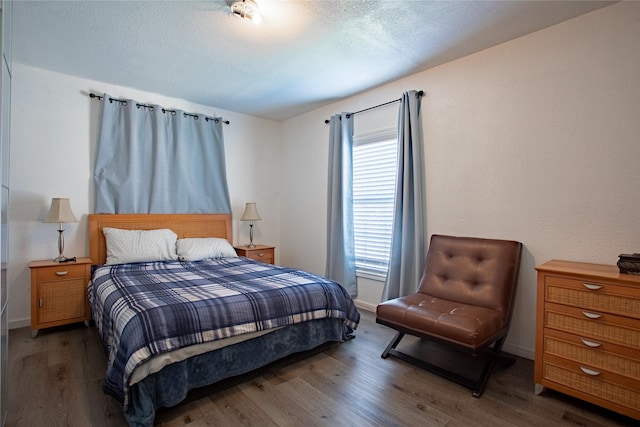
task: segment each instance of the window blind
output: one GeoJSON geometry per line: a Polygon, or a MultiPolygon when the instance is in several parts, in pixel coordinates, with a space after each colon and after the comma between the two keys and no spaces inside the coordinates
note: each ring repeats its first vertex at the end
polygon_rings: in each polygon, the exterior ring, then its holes
{"type": "Polygon", "coordinates": [[[387,132],[382,135],[378,134],[372,137],[355,139],[353,155],[353,203],[356,271],[378,275],[386,276],[388,266],[391,241],[396,174],[397,170],[397,137],[395,131],[387,132]]]}

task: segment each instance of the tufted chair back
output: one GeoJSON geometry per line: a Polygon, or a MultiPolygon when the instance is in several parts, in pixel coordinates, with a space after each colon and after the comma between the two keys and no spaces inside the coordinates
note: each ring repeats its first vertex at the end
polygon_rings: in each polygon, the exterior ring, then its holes
{"type": "Polygon", "coordinates": [[[434,297],[469,305],[489,308],[501,312],[506,320],[509,316],[515,293],[515,285],[518,272],[521,247],[521,243],[515,241],[432,235],[423,275],[421,279],[418,292],[434,297]]]}

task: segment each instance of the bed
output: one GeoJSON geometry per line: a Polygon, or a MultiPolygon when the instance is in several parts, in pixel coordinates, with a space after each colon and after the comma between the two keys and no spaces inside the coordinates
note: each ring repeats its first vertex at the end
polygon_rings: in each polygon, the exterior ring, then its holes
{"type": "Polygon", "coordinates": [[[109,360],[103,389],[122,403],[126,419],[131,426],[152,426],[157,408],[174,406],[184,400],[189,390],[248,372],[295,353],[313,349],[325,343],[343,341],[350,338],[359,321],[359,314],[347,292],[337,283],[301,270],[265,264],[229,253],[231,238],[231,216],[219,214],[91,214],[89,218],[90,257],[95,265],[88,291],[93,317],[109,360]],[[132,236],[152,237],[168,248],[172,243],[179,249],[167,259],[153,259],[136,257],[155,245],[156,240],[134,240],[144,246],[132,251],[134,258],[117,258],[117,245],[123,235],[128,240],[132,236]],[[168,234],[175,240],[164,241],[168,234]],[[212,241],[216,251],[209,251],[212,241]],[[201,243],[208,244],[203,252],[201,243]]]}

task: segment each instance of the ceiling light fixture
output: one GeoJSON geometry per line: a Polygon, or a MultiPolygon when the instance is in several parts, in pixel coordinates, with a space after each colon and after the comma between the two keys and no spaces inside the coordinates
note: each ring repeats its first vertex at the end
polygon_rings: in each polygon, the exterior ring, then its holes
{"type": "Polygon", "coordinates": [[[258,24],[262,22],[262,17],[259,12],[257,4],[254,0],[240,0],[242,1],[237,1],[232,4],[231,7],[232,14],[238,17],[247,19],[251,20],[254,24],[258,24]]]}

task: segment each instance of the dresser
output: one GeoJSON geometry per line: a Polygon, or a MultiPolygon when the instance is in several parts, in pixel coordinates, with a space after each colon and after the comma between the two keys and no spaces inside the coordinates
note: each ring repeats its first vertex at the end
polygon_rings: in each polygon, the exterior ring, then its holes
{"type": "Polygon", "coordinates": [[[616,266],[553,260],[537,267],[537,311],[536,334],[535,371],[536,394],[542,392],[546,387],[578,398],[640,420],[640,275],[620,274],[616,266]]]}
{"type": "Polygon", "coordinates": [[[39,329],[83,321],[88,324],[91,317],[87,293],[87,285],[91,276],[91,258],[78,258],[76,262],[59,263],[50,260],[34,261],[29,264],[31,272],[31,328],[33,338],[37,335],[39,329]]]}
{"type": "Polygon", "coordinates": [[[243,256],[249,258],[265,263],[274,264],[275,260],[275,247],[273,246],[264,245],[256,244],[255,247],[239,246],[233,246],[239,256],[243,256]]]}

